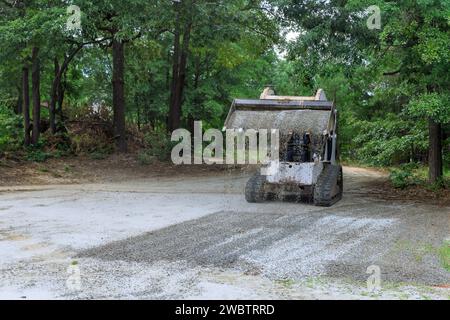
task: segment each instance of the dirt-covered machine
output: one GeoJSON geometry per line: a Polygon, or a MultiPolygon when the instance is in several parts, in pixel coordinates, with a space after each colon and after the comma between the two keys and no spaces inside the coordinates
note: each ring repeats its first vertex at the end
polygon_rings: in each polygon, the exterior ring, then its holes
{"type": "Polygon", "coordinates": [[[225,128],[230,129],[279,130],[280,137],[279,152],[279,161],[271,161],[264,166],[269,175],[263,175],[259,172],[249,179],[245,188],[245,197],[248,202],[261,202],[277,198],[283,200],[301,200],[311,202],[318,206],[331,206],[342,198],[343,188],[343,177],[342,166],[338,164],[337,121],[337,111],[333,102],[328,101],[323,90],[319,90],[314,97],[276,96],[272,87],[266,87],[258,100],[238,99],[234,101],[225,123],[225,128]]]}

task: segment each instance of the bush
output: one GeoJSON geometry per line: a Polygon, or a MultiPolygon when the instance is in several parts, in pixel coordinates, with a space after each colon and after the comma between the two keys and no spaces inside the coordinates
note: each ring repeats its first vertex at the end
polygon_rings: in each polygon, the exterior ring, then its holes
{"type": "Polygon", "coordinates": [[[52,158],[52,154],[38,149],[36,150],[31,150],[27,153],[26,158],[28,161],[39,162],[43,162],[50,158],[52,158]]]}
{"type": "Polygon", "coordinates": [[[392,184],[395,188],[404,189],[409,186],[416,185],[420,184],[422,182],[419,175],[418,176],[417,170],[419,169],[419,165],[415,163],[409,163],[401,165],[399,168],[392,169],[390,175],[390,180],[392,184]]]}
{"type": "Polygon", "coordinates": [[[426,126],[425,122],[418,121],[414,122],[409,120],[408,121],[397,115],[391,114],[382,119],[377,119],[370,121],[365,121],[357,120],[352,123],[354,138],[352,144],[355,151],[354,155],[356,159],[370,165],[381,166],[387,166],[394,165],[411,161],[419,161],[426,157],[428,146],[428,140],[426,126]]]}
{"type": "Polygon", "coordinates": [[[141,151],[143,152],[139,152],[138,157],[138,162],[143,165],[149,165],[153,163],[156,158],[156,157],[151,155],[146,152],[148,151],[141,151]]]}
{"type": "Polygon", "coordinates": [[[11,151],[16,151],[21,146],[22,142],[22,133],[23,135],[22,117],[16,114],[9,108],[1,104],[0,105],[0,154],[4,152],[11,151]]]}
{"type": "Polygon", "coordinates": [[[69,135],[65,132],[57,132],[56,134],[52,134],[48,131],[41,136],[42,141],[46,142],[45,143],[44,147],[48,150],[54,152],[69,153],[72,147],[71,142],[69,135]]]}
{"type": "Polygon", "coordinates": [[[138,159],[141,163],[145,164],[149,164],[155,159],[162,161],[166,161],[170,159],[171,151],[175,143],[171,142],[170,136],[166,132],[162,131],[153,131],[145,134],[144,143],[145,141],[145,150],[138,155],[138,159]]]}
{"type": "Polygon", "coordinates": [[[107,154],[105,155],[112,153],[114,149],[114,144],[111,140],[107,135],[100,132],[96,135],[91,132],[85,132],[77,135],[73,135],[72,137],[73,151],[77,154],[92,154],[96,153],[107,154]]]}
{"type": "Polygon", "coordinates": [[[93,160],[103,160],[107,158],[110,153],[111,152],[94,151],[90,153],[89,154],[89,158],[93,160]]]}
{"type": "Polygon", "coordinates": [[[445,168],[450,168],[450,137],[443,142],[443,151],[444,149],[443,156],[443,163],[445,168]]]}
{"type": "Polygon", "coordinates": [[[404,189],[410,185],[410,181],[412,177],[412,173],[410,172],[399,169],[393,169],[390,175],[390,178],[391,182],[395,188],[404,189]]]}

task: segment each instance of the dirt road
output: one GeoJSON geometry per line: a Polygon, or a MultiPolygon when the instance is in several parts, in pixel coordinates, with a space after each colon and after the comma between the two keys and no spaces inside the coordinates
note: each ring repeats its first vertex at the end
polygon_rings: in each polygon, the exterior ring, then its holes
{"type": "Polygon", "coordinates": [[[386,177],[375,171],[345,167],[346,192],[343,200],[331,208],[320,208],[305,204],[276,202],[260,204],[247,204],[241,191],[249,175],[236,173],[216,172],[210,175],[191,175],[145,178],[124,182],[52,186],[0,187],[0,298],[27,299],[43,298],[64,299],[91,298],[171,299],[176,298],[249,299],[264,298],[298,299],[349,298],[449,299],[450,272],[445,268],[450,230],[450,208],[435,205],[387,201],[371,195],[371,184],[386,177]],[[367,288],[367,278],[373,279],[374,274],[365,273],[369,270],[380,270],[381,289],[372,291],[367,288]]]}

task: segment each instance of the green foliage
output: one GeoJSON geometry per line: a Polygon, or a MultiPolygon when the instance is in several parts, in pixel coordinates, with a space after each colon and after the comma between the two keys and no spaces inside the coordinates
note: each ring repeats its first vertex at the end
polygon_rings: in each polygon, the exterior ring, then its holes
{"type": "Polygon", "coordinates": [[[45,143],[44,147],[50,150],[54,153],[56,157],[60,157],[66,153],[70,153],[72,147],[72,143],[70,139],[69,134],[64,132],[58,132],[55,134],[51,134],[50,132],[46,132],[42,135],[45,143]]]}
{"type": "Polygon", "coordinates": [[[95,133],[90,131],[71,136],[72,138],[72,148],[76,154],[87,154],[91,155],[100,154],[111,154],[114,149],[113,145],[110,140],[106,135],[99,132],[95,133]]]}
{"type": "Polygon", "coordinates": [[[45,146],[46,142],[45,138],[44,138],[39,141],[39,143],[35,145],[31,145],[25,148],[26,154],[25,158],[29,161],[36,162],[44,162],[48,159],[52,158],[53,156],[51,152],[45,150],[45,146]]]}
{"type": "MultiPolygon", "coordinates": [[[[450,7],[449,1],[375,1],[355,0],[343,2],[338,0],[324,1],[307,0],[303,1],[286,0],[278,2],[282,15],[302,30],[301,35],[287,46],[289,63],[300,78],[291,77],[296,83],[312,90],[321,87],[325,89],[329,99],[335,100],[340,112],[339,132],[342,156],[346,158],[372,165],[387,166],[419,161],[426,162],[428,147],[428,127],[426,121],[431,119],[444,125],[450,121],[449,96],[450,81],[449,72],[449,49],[450,44],[448,14],[450,7]],[[365,11],[372,4],[381,8],[381,30],[371,30],[365,25],[369,14],[365,11]]],[[[393,173],[394,179],[404,181],[409,179],[408,172],[393,173]]],[[[445,147],[444,159],[448,164],[449,149],[445,147]]],[[[449,133],[447,126],[443,132],[449,133]]]]}
{"type": "Polygon", "coordinates": [[[434,192],[437,192],[443,188],[448,187],[450,182],[450,176],[449,172],[444,173],[444,176],[436,181],[437,182],[431,184],[429,183],[428,174],[427,168],[419,163],[412,162],[408,163],[405,163],[398,166],[390,169],[390,180],[392,184],[395,188],[404,189],[411,186],[420,186],[434,192]]]}
{"type": "Polygon", "coordinates": [[[450,169],[450,137],[448,137],[443,143],[443,148],[444,152],[443,159],[444,169],[446,168],[450,169]],[[447,152],[444,151],[446,150],[447,152]]]}
{"type": "Polygon", "coordinates": [[[450,96],[434,92],[421,95],[411,100],[408,106],[407,111],[411,116],[417,117],[421,117],[427,119],[432,119],[439,123],[450,123],[450,96]]]}
{"type": "MultiPolygon", "coordinates": [[[[180,43],[186,38],[185,30],[190,31],[182,110],[182,126],[188,128],[193,120],[202,120],[205,128],[221,128],[231,102],[235,98],[257,98],[266,84],[275,85],[277,92],[283,95],[311,95],[319,88],[324,88],[329,100],[335,101],[339,111],[339,137],[342,157],[371,165],[390,166],[413,162],[426,163],[428,147],[427,119],[442,123],[445,138],[450,135],[449,17],[450,2],[433,0],[410,1],[356,0],[347,1],[287,0],[249,1],[244,0],[212,1],[115,0],[109,1],[73,0],[82,10],[82,32],[72,33],[65,29],[67,2],[24,1],[22,5],[10,5],[11,1],[0,2],[0,39],[3,45],[0,54],[0,153],[19,150],[23,139],[22,119],[11,111],[20,94],[22,67],[29,66],[31,49],[39,45],[41,65],[41,101],[48,101],[54,75],[55,57],[61,65],[63,59],[79,43],[105,38],[104,42],[85,46],[76,56],[64,74],[63,85],[65,95],[62,110],[67,122],[83,123],[67,137],[43,135],[45,144],[27,150],[27,157],[33,161],[62,156],[70,152],[85,154],[94,159],[102,159],[113,151],[112,80],[111,38],[125,41],[125,81],[127,126],[149,132],[145,137],[146,147],[139,155],[141,163],[150,163],[155,159],[167,159],[172,145],[165,133],[172,82],[175,27],[179,22],[181,30],[180,43]],[[369,5],[379,5],[382,16],[382,30],[370,30],[366,25],[369,5]],[[300,33],[293,42],[283,39],[286,30],[300,33]]],[[[414,174],[402,167],[390,175],[399,187],[414,183],[414,174]]],[[[450,166],[450,137],[444,143],[444,165],[450,166]]],[[[42,119],[48,119],[48,108],[42,108],[42,119]]]]}
{"type": "Polygon", "coordinates": [[[392,185],[396,188],[403,189],[409,186],[415,185],[421,182],[413,172],[418,168],[418,165],[414,163],[402,164],[399,168],[391,169],[390,178],[392,185]]]}
{"type": "Polygon", "coordinates": [[[20,148],[22,141],[22,136],[23,132],[22,125],[22,120],[21,116],[15,115],[13,111],[8,107],[0,102],[0,154],[7,151],[14,151],[20,148]]]}
{"type": "Polygon", "coordinates": [[[90,159],[95,160],[103,160],[107,158],[109,156],[110,152],[106,152],[103,150],[99,150],[101,151],[94,151],[89,153],[88,155],[90,159]]]}
{"type": "Polygon", "coordinates": [[[36,162],[44,162],[48,159],[52,158],[52,154],[48,152],[46,152],[41,149],[37,148],[33,148],[28,150],[26,155],[26,159],[29,161],[36,162]]]}
{"type": "Polygon", "coordinates": [[[352,145],[354,154],[349,155],[370,165],[381,166],[388,166],[410,161],[421,155],[426,154],[428,143],[426,132],[425,124],[420,122],[415,122],[403,119],[399,116],[392,114],[387,114],[385,119],[363,120],[354,119],[350,126],[354,136],[352,145]]]}
{"type": "Polygon", "coordinates": [[[146,151],[142,151],[138,153],[138,162],[142,165],[149,165],[153,163],[158,158],[150,154],[146,151]]]}
{"type": "Polygon", "coordinates": [[[444,245],[439,249],[439,253],[442,264],[445,269],[450,272],[450,241],[445,241],[444,245]]]}
{"type": "Polygon", "coordinates": [[[396,169],[395,169],[391,172],[390,177],[390,178],[392,185],[396,188],[403,189],[410,185],[410,180],[412,176],[410,172],[396,169]]]}
{"type": "Polygon", "coordinates": [[[145,148],[138,155],[138,161],[143,164],[150,164],[156,159],[162,161],[167,161],[170,157],[172,148],[174,147],[176,143],[172,142],[170,136],[163,130],[155,130],[149,132],[145,134],[144,140],[145,144],[145,148]]]}

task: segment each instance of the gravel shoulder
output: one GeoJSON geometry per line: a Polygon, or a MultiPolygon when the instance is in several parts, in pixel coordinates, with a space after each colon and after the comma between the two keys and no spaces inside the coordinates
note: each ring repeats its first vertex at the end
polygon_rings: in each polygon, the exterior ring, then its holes
{"type": "Polygon", "coordinates": [[[194,172],[177,175],[156,175],[129,180],[78,184],[35,186],[0,187],[0,298],[27,299],[47,298],[56,299],[192,299],[419,299],[449,299],[450,272],[444,268],[442,251],[450,236],[450,208],[446,206],[389,200],[371,194],[371,185],[387,179],[381,172],[357,168],[345,168],[346,193],[343,200],[331,208],[318,208],[307,204],[274,202],[261,204],[247,204],[241,192],[248,176],[248,172],[218,170],[208,173],[194,172]],[[379,266],[381,273],[381,290],[372,292],[367,289],[368,266],[379,266]]]}

